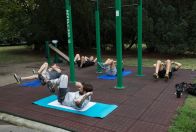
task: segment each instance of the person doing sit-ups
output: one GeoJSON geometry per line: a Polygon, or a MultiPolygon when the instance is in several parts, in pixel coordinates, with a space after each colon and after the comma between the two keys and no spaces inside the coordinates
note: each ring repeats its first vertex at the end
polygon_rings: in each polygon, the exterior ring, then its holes
{"type": "Polygon", "coordinates": [[[92,56],[89,57],[85,56],[80,56],[80,54],[76,54],[74,60],[75,63],[77,63],[78,67],[82,68],[90,66],[93,66],[97,60],[97,58],[95,58],[92,56]]]}
{"type": "Polygon", "coordinates": [[[58,102],[62,105],[68,106],[71,107],[78,109],[82,109],[83,108],[89,103],[91,99],[91,95],[93,94],[93,86],[90,84],[82,82],[76,82],[75,85],[78,89],[78,91],[74,92],[69,92],[68,83],[68,76],[63,74],[63,75],[60,76],[60,78],[51,80],[49,81],[50,87],[49,87],[52,93],[54,93],[56,88],[58,89],[57,94],[58,102]]]}
{"type": "Polygon", "coordinates": [[[59,78],[61,75],[61,70],[59,66],[55,64],[50,67],[49,67],[47,62],[46,62],[45,63],[44,62],[38,71],[36,71],[38,72],[30,76],[25,77],[21,77],[16,74],[14,74],[14,78],[16,79],[17,83],[21,84],[20,83],[24,80],[26,80],[39,79],[41,82],[43,86],[48,80],[59,78]]]}
{"type": "Polygon", "coordinates": [[[98,65],[103,69],[104,69],[106,74],[108,75],[115,76],[117,74],[116,61],[115,61],[112,59],[109,58],[103,63],[98,62],[98,65]]]}
{"type": "Polygon", "coordinates": [[[171,78],[173,74],[173,72],[177,71],[182,65],[183,64],[174,61],[168,60],[167,60],[163,62],[159,60],[157,60],[157,63],[153,65],[155,68],[155,74],[154,72],[153,77],[156,79],[161,78],[165,78],[165,80],[167,80],[171,78]]]}

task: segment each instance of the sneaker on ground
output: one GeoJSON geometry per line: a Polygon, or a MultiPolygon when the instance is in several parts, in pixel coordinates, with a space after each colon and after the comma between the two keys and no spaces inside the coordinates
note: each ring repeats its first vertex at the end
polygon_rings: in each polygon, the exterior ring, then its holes
{"type": "Polygon", "coordinates": [[[157,73],[154,73],[153,76],[155,79],[158,79],[159,77],[157,73]]]}
{"type": "Polygon", "coordinates": [[[32,70],[33,74],[36,74],[36,71],[34,69],[32,70]]]}
{"type": "Polygon", "coordinates": [[[165,81],[168,81],[169,77],[169,75],[165,75],[165,81]]]}
{"type": "Polygon", "coordinates": [[[19,85],[20,83],[21,85],[21,77],[20,77],[15,74],[14,73],[14,77],[19,85]]]}

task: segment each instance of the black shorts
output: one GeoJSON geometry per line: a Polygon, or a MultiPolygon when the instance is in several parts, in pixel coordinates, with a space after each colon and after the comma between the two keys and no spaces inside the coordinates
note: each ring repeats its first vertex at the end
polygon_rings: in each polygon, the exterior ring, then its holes
{"type": "Polygon", "coordinates": [[[78,66],[79,68],[81,64],[81,60],[77,60],[76,62],[78,66]]]}
{"type": "MultiPolygon", "coordinates": [[[[83,63],[81,68],[88,67],[88,66],[92,66],[96,63],[92,61],[85,61],[87,62],[83,63]]],[[[76,61],[76,62],[79,68],[81,64],[81,60],[80,60],[76,61]]]]}
{"type": "MultiPolygon", "coordinates": [[[[158,76],[161,78],[164,78],[166,73],[166,69],[164,67],[164,69],[158,72],[158,76]]],[[[171,72],[169,72],[169,78],[170,80],[173,75],[173,72],[178,71],[173,67],[171,70],[171,72]]]]}
{"type": "Polygon", "coordinates": [[[90,66],[92,66],[96,63],[95,62],[91,61],[86,61],[82,66],[82,68],[90,66]]]}

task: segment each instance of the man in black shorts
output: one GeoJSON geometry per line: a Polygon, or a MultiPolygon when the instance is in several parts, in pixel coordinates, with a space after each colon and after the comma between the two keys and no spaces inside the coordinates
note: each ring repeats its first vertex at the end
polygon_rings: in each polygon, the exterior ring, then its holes
{"type": "Polygon", "coordinates": [[[74,59],[74,61],[78,66],[78,67],[82,68],[90,66],[93,66],[97,60],[97,58],[95,58],[92,56],[89,57],[89,58],[86,56],[81,56],[78,54],[77,53],[74,59]]]}
{"type": "Polygon", "coordinates": [[[154,72],[153,77],[156,79],[161,78],[165,78],[165,80],[167,80],[171,78],[173,74],[173,72],[177,71],[182,65],[181,63],[176,62],[169,60],[164,61],[166,62],[162,62],[159,60],[158,59],[156,64],[154,64],[155,70],[155,74],[154,72]]]}

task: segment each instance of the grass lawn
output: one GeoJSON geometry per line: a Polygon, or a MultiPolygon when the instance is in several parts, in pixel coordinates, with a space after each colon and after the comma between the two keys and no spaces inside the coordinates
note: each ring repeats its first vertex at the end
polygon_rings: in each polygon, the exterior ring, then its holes
{"type": "MultiPolygon", "coordinates": [[[[176,118],[173,122],[169,129],[169,132],[196,132],[196,97],[194,96],[189,95],[187,98],[183,107],[178,109],[177,112],[176,118]]],[[[196,78],[195,81],[192,83],[196,83],[196,78]]]]}
{"type": "Polygon", "coordinates": [[[21,63],[30,62],[41,61],[45,60],[43,58],[43,55],[38,54],[32,51],[30,47],[24,46],[8,46],[4,47],[0,47],[0,64],[8,64],[21,63]]]}
{"type": "MultiPolygon", "coordinates": [[[[196,70],[196,58],[178,58],[173,61],[176,61],[182,64],[182,69],[189,69],[196,70]]],[[[156,64],[156,60],[158,59],[152,58],[143,58],[142,60],[143,66],[148,67],[152,67],[155,62],[156,64]]],[[[132,57],[130,58],[126,58],[124,59],[125,65],[130,66],[137,66],[137,58],[133,57],[135,58],[132,57]]],[[[161,60],[163,60],[162,58],[161,60]]]]}
{"type": "Polygon", "coordinates": [[[169,132],[196,132],[196,97],[194,96],[189,95],[185,102],[184,106],[181,108],[177,110],[177,113],[176,118],[173,122],[169,129],[169,132]]]}
{"type": "MultiPolygon", "coordinates": [[[[172,123],[171,127],[169,128],[169,132],[196,132],[196,97],[194,96],[189,95],[186,100],[184,105],[182,108],[178,109],[177,113],[176,118],[172,123]]],[[[42,54],[33,52],[29,47],[25,46],[12,46],[10,47],[0,47],[0,64],[9,64],[30,62],[41,61],[45,61],[44,54],[45,53],[42,54]]],[[[195,58],[178,58],[174,60],[183,64],[182,68],[185,69],[189,69],[196,70],[196,63],[195,58]]],[[[143,66],[148,67],[152,67],[152,65],[156,62],[157,58],[156,57],[152,58],[147,58],[143,57],[143,66]]],[[[130,66],[137,66],[137,58],[135,57],[128,57],[130,58],[125,58],[124,61],[125,65],[130,66]]],[[[104,58],[107,58],[109,56],[104,56],[104,58]]]]}

